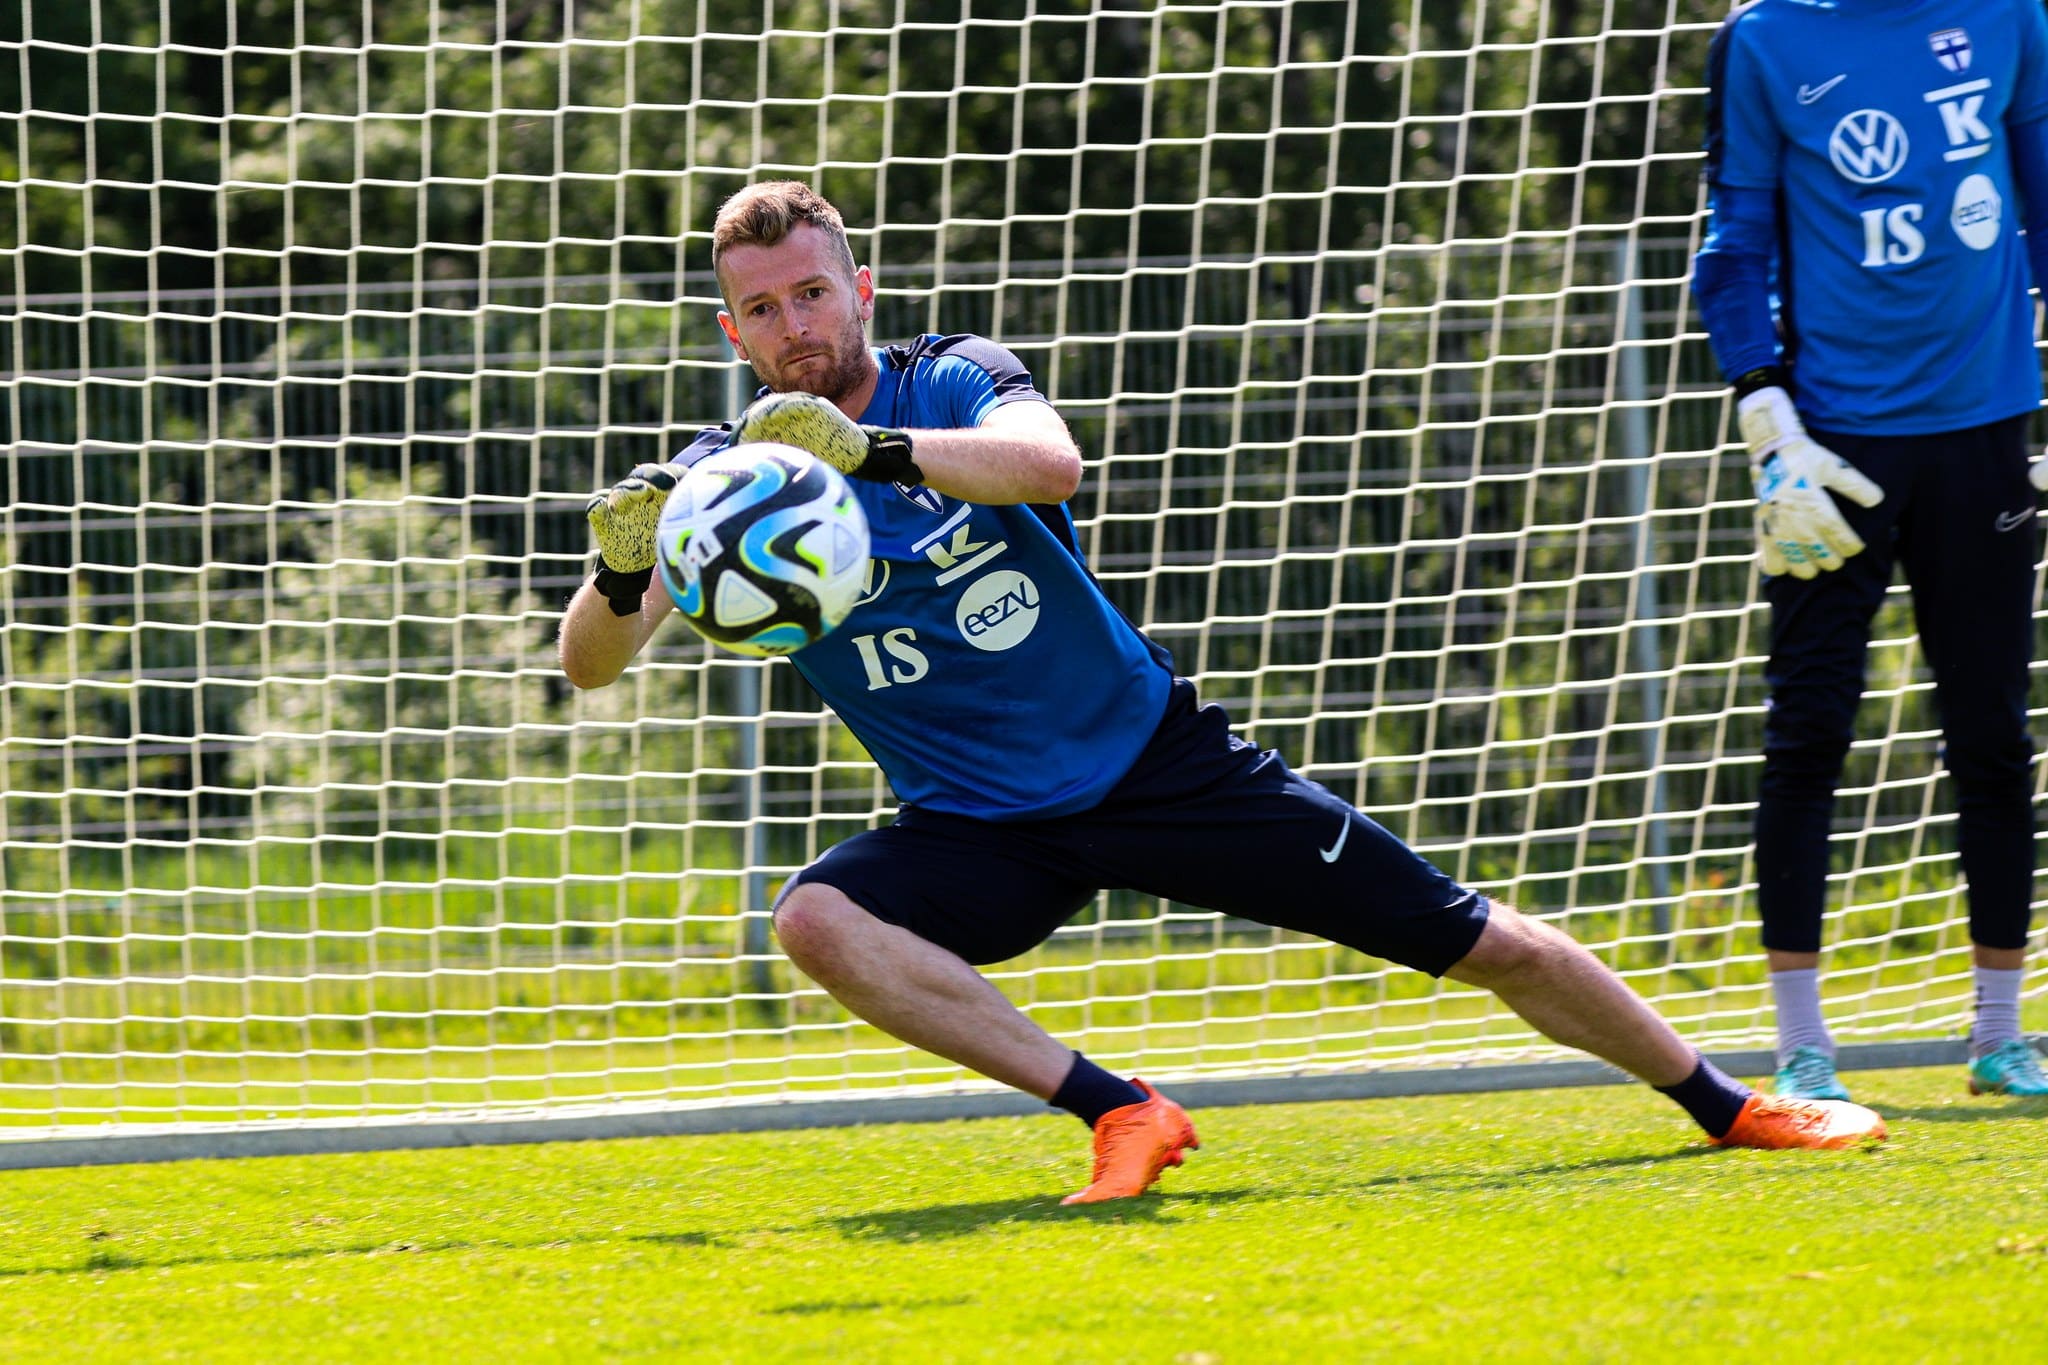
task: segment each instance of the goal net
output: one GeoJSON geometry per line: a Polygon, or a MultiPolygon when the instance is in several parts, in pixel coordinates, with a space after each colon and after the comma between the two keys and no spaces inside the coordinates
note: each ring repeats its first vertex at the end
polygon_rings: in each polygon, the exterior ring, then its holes
{"type": "MultiPolygon", "coordinates": [[[[340,4],[84,3],[23,6],[0,37],[10,101],[0,419],[8,452],[0,573],[0,1136],[327,1122],[984,1091],[988,1083],[856,1023],[774,950],[768,907],[793,870],[894,809],[873,766],[789,667],[720,655],[671,622],[618,684],[578,694],[553,654],[560,608],[590,568],[585,498],[738,409],[753,385],[717,332],[707,233],[718,202],[755,178],[808,177],[841,207],[880,290],[873,339],[976,330],[1016,350],[1072,425],[1089,461],[1075,509],[1089,561],[1110,593],[1240,725],[1471,885],[1557,922],[1710,1051],[1762,1046],[1771,1035],[1751,894],[1762,640],[1743,466],[1686,283],[1701,229],[1702,72],[1718,8],[1698,3],[1393,5],[1361,0],[1072,5],[993,0],[340,4]]],[[[990,973],[1031,1017],[1112,1069],[1160,1080],[1397,1072],[1565,1058],[1492,999],[1322,942],[1112,890],[1039,949],[990,973]]],[[[1947,1038],[1966,1020],[1968,934],[1926,678],[1899,598],[1882,614],[1861,729],[1837,811],[1827,1003],[1844,1043],[1947,1038]]]]}

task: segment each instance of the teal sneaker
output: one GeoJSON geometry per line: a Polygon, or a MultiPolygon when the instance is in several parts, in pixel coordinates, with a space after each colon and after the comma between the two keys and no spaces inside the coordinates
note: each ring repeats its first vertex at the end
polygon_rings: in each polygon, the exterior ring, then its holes
{"type": "Polygon", "coordinates": [[[2017,1096],[2048,1096],[2048,1076],[2044,1076],[2039,1055],[2024,1039],[2011,1039],[1997,1045],[1988,1052],[1971,1060],[1968,1071],[1968,1088],[1972,1095],[1999,1094],[2017,1096]]]}
{"type": "Polygon", "coordinates": [[[1790,1052],[1775,1075],[1772,1090],[1778,1096],[1797,1099],[1847,1101],[1852,1097],[1837,1077],[1833,1057],[1821,1048],[1810,1045],[1800,1045],[1790,1052]]]}

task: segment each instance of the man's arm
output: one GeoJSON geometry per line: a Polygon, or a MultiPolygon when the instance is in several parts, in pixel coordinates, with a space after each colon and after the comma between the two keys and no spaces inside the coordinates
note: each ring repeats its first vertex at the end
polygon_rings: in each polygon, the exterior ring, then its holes
{"type": "Polygon", "coordinates": [[[1832,493],[1867,508],[1883,500],[1882,487],[1808,436],[1790,395],[1769,306],[1769,276],[1782,175],[1783,142],[1753,60],[1737,35],[1745,11],[1739,10],[1723,25],[1710,48],[1707,178],[1714,212],[1709,237],[1695,261],[1696,294],[1713,350],[1737,396],[1738,427],[1748,448],[1757,502],[1755,529],[1760,564],[1765,574],[1809,578],[1836,569],[1866,546],[1832,499],[1832,493]]]}
{"type": "Polygon", "coordinates": [[[919,430],[913,433],[915,458],[927,485],[948,496],[984,505],[1055,504],[1068,500],[1078,488],[1082,472],[1082,457],[1063,419],[1049,403],[1021,399],[995,407],[980,427],[945,430],[919,430]]]}
{"type": "MultiPolygon", "coordinates": [[[[2033,285],[2041,301],[2048,304],[2048,116],[2009,129],[2016,190],[2020,196],[2025,242],[2033,285]]],[[[2029,470],[2030,481],[2037,490],[2048,491],[2048,457],[2033,458],[2029,470]]]]}
{"type": "Polygon", "coordinates": [[[1710,192],[1711,214],[1707,238],[1694,262],[1695,297],[1715,358],[1740,398],[1767,384],[1785,385],[1771,305],[1769,279],[1776,233],[1776,194],[1773,190],[1713,186],[1710,192]]]}
{"type": "Polygon", "coordinates": [[[1062,419],[1048,403],[1037,399],[1019,399],[989,407],[979,426],[904,430],[862,425],[830,400],[804,392],[779,392],[762,397],[743,412],[733,428],[732,443],[780,442],[809,451],[849,476],[862,480],[926,485],[955,498],[984,505],[1063,503],[1078,487],[1082,469],[1081,455],[1062,419]]]}
{"type": "Polygon", "coordinates": [[[578,689],[602,688],[618,678],[673,608],[658,575],[646,591],[638,614],[616,615],[611,604],[592,582],[586,581],[571,600],[563,618],[558,644],[560,661],[565,675],[578,689]]]}
{"type": "Polygon", "coordinates": [[[2044,303],[2048,303],[2048,18],[2038,4],[2022,8],[2018,66],[2014,91],[2006,115],[2006,129],[2016,191],[2021,201],[2021,221],[2033,285],[2044,303]]]}
{"type": "Polygon", "coordinates": [[[2048,302],[2048,117],[2008,129],[2016,188],[2020,197],[2025,240],[2033,284],[2044,300],[2048,302]]]}
{"type": "Polygon", "coordinates": [[[1789,377],[1782,366],[1770,312],[1768,282],[1777,195],[1765,189],[1715,186],[1713,229],[1695,261],[1696,295],[1715,355],[1736,393],[1739,429],[1749,450],[1757,497],[1756,532],[1760,563],[1765,573],[1809,577],[1835,569],[1866,546],[1830,499],[1830,491],[1868,508],[1882,499],[1882,490],[1863,474],[1808,437],[1788,391],[1789,377]]]}
{"type": "Polygon", "coordinates": [[[1783,136],[1772,116],[1753,58],[1736,36],[1745,6],[1737,8],[1716,33],[1709,47],[1705,177],[1710,212],[1707,237],[1694,261],[1694,292],[1715,358],[1740,399],[1765,384],[1786,385],[1782,373],[1773,373],[1781,363],[1770,294],[1770,273],[1778,236],[1778,198],[1782,185],[1783,136]]]}
{"type": "Polygon", "coordinates": [[[579,688],[604,687],[619,676],[672,607],[656,572],[658,521],[669,494],[676,486],[680,470],[673,464],[650,463],[639,466],[608,490],[591,497],[585,509],[598,550],[598,569],[572,598],[559,635],[559,656],[566,676],[579,688]]]}

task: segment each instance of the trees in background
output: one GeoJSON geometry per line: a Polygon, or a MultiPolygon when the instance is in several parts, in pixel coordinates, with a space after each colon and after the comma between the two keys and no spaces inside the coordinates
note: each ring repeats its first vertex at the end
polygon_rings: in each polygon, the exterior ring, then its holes
{"type": "MultiPolygon", "coordinates": [[[[26,61],[0,63],[18,114],[0,159],[17,210],[0,277],[14,297],[4,438],[16,449],[1,606],[12,746],[59,721],[40,706],[62,688],[65,725],[99,742],[116,824],[172,828],[245,816],[257,788],[301,792],[309,781],[399,784],[414,761],[452,785],[517,771],[504,746],[466,742],[474,717],[561,712],[568,692],[541,679],[552,612],[585,565],[580,495],[727,413],[744,389],[714,328],[707,230],[718,201],[755,175],[816,169],[884,288],[878,338],[935,327],[990,331],[1026,354],[1096,456],[1091,554],[1114,591],[1197,667],[1235,676],[1272,661],[1253,700],[1284,719],[1337,689],[1340,719],[1306,736],[1328,762],[1423,746],[1421,733],[1373,733],[1351,713],[1378,697],[1500,685],[1499,659],[1454,651],[1529,569],[1522,550],[1488,552],[1483,532],[1536,523],[1582,527],[1620,495],[1590,471],[1613,438],[1604,420],[1557,413],[1611,393],[1616,293],[1635,233],[1692,218],[1699,104],[1665,88],[1696,85],[1706,36],[1667,32],[1706,6],[1646,7],[1632,27],[1578,2],[1481,8],[1322,1],[1223,9],[902,2],[872,27],[844,6],[757,0],[367,6],[306,0],[33,0],[9,16],[26,61]],[[1469,593],[1473,605],[1441,620],[1389,621],[1389,601],[1469,593]],[[1561,474],[1410,499],[1414,484],[1541,468],[1561,474]],[[1470,553],[1361,554],[1415,538],[1470,553]],[[1453,662],[1404,671],[1399,656],[1426,650],[1453,662]]],[[[14,789],[52,789],[9,749],[14,789]]],[[[1541,679],[1562,645],[1513,667],[1541,679]]]]}

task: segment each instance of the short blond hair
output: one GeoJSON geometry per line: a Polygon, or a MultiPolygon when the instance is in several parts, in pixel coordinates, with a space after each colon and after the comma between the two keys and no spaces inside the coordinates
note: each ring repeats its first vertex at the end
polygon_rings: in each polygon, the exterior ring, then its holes
{"type": "Polygon", "coordinates": [[[806,223],[826,233],[834,243],[849,278],[857,269],[841,213],[809,185],[798,181],[769,181],[748,186],[729,197],[720,208],[713,223],[712,264],[723,292],[722,259],[730,249],[747,246],[772,246],[784,240],[795,226],[806,223]]]}

